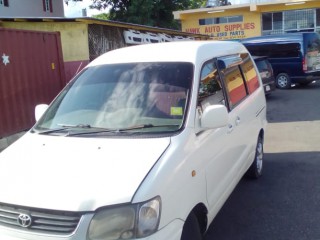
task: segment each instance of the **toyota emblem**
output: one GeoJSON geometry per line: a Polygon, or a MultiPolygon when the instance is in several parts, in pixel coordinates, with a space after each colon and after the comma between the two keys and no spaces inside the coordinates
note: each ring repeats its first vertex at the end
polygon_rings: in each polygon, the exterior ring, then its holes
{"type": "Polygon", "coordinates": [[[32,219],[30,215],[21,213],[18,217],[17,221],[19,225],[25,228],[29,227],[30,225],[31,227],[32,219]]]}

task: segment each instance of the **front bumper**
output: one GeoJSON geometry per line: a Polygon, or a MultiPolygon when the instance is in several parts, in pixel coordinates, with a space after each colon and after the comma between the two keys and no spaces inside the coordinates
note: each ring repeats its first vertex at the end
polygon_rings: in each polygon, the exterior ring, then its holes
{"type": "MultiPolygon", "coordinates": [[[[68,236],[64,235],[63,236],[32,233],[27,231],[13,229],[0,226],[0,239],[9,240],[86,240],[86,236],[88,227],[90,223],[90,221],[93,216],[92,214],[88,214],[82,217],[77,228],[73,234],[68,236]]],[[[152,235],[146,238],[141,238],[137,240],[180,240],[183,226],[184,222],[182,220],[176,219],[160,229],[152,235]]]]}

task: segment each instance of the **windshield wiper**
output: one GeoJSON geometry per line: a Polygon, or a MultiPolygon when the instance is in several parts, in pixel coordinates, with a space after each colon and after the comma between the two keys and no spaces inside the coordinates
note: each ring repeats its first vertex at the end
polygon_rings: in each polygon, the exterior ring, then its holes
{"type": "Polygon", "coordinates": [[[150,128],[170,127],[178,127],[181,125],[177,124],[173,124],[159,125],[147,124],[144,124],[140,125],[136,125],[125,128],[112,129],[100,128],[95,128],[95,127],[92,129],[99,129],[96,131],[90,131],[74,133],[69,134],[69,136],[83,135],[88,134],[94,134],[110,132],[119,133],[134,130],[150,128]]]}
{"type": "MultiPolygon", "coordinates": [[[[72,129],[78,128],[93,129],[97,129],[97,127],[92,127],[91,125],[87,124],[79,124],[75,125],[63,124],[56,124],[62,128],[58,128],[42,131],[38,132],[38,134],[45,134],[54,133],[58,132],[65,131],[72,129]]],[[[102,128],[103,130],[107,130],[108,129],[102,128]]]]}
{"type": "Polygon", "coordinates": [[[78,124],[74,125],[68,124],[57,124],[57,125],[62,127],[63,128],[91,128],[92,126],[88,124],[78,124]]]}
{"type": "Polygon", "coordinates": [[[171,124],[159,125],[147,124],[144,124],[140,125],[136,125],[125,128],[120,129],[116,130],[120,132],[133,130],[140,129],[152,128],[169,127],[177,127],[181,125],[177,124],[171,124]]]}

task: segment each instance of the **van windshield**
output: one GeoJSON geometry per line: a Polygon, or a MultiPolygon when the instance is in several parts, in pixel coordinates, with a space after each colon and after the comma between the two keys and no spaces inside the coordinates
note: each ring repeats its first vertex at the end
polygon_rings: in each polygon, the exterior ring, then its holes
{"type": "Polygon", "coordinates": [[[178,131],[183,125],[187,109],[188,98],[192,84],[193,72],[193,65],[190,63],[180,63],[164,62],[162,63],[137,63],[113,64],[93,66],[86,69],[62,91],[43,116],[34,127],[33,131],[40,133],[51,133],[65,129],[73,133],[69,135],[98,133],[105,132],[113,132],[121,133],[126,132],[135,133],[148,133],[171,132],[178,131]]]}

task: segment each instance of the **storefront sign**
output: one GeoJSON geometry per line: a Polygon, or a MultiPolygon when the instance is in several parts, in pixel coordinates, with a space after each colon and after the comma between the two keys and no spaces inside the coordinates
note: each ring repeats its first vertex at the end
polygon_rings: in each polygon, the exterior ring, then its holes
{"type": "Polygon", "coordinates": [[[251,22],[249,23],[243,23],[223,24],[219,24],[202,26],[194,28],[188,28],[184,30],[187,32],[197,34],[203,34],[208,35],[212,38],[216,40],[237,39],[241,39],[253,36],[255,35],[254,33],[256,29],[255,23],[251,22]]]}

